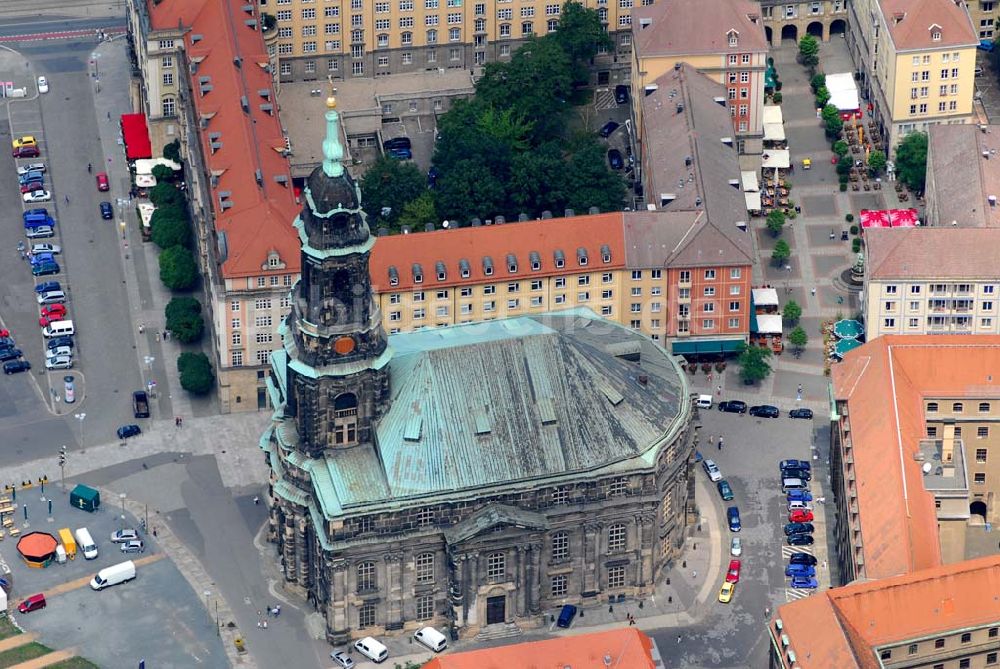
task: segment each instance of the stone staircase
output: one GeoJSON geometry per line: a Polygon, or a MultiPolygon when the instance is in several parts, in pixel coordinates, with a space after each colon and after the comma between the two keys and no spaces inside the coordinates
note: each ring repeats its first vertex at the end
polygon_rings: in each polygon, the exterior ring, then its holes
{"type": "Polygon", "coordinates": [[[502,623],[504,624],[485,625],[474,638],[478,641],[489,641],[513,638],[523,635],[523,631],[515,623],[502,623]]]}

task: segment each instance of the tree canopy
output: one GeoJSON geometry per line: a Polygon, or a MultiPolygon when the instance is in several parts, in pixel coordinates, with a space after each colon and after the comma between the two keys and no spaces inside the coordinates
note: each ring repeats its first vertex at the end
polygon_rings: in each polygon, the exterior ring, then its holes
{"type": "Polygon", "coordinates": [[[170,331],[177,340],[183,343],[192,343],[200,340],[204,332],[204,321],[201,315],[202,306],[198,300],[192,297],[174,297],[167,305],[165,309],[166,328],[170,331]]]}
{"type": "Polygon", "coordinates": [[[771,368],[768,361],[772,354],[769,348],[757,346],[746,346],[739,356],[737,362],[740,367],[740,375],[744,382],[751,383],[760,381],[767,377],[771,372],[771,368]]]}
{"type": "Polygon", "coordinates": [[[783,239],[778,239],[772,252],[772,259],[775,265],[781,266],[791,255],[791,250],[789,244],[783,239]]]}
{"type": "Polygon", "coordinates": [[[363,206],[369,217],[369,223],[373,228],[385,226],[395,231],[398,227],[398,220],[406,204],[420,196],[425,190],[426,179],[416,166],[385,155],[376,161],[363,176],[361,183],[363,195],[363,206]]]}
{"type": "Polygon", "coordinates": [[[213,388],[215,378],[211,363],[206,355],[201,352],[184,352],[178,357],[177,365],[181,387],[195,395],[205,395],[213,388]]]}
{"type": "Polygon", "coordinates": [[[189,247],[191,240],[191,227],[186,209],[174,204],[156,208],[150,220],[152,241],[161,249],[177,246],[189,247]]]}
{"type": "Polygon", "coordinates": [[[795,349],[800,351],[805,348],[808,342],[808,336],[805,330],[801,326],[797,326],[788,334],[788,341],[795,349]]]}
{"type": "Polygon", "coordinates": [[[781,234],[786,220],[786,216],[783,210],[775,209],[768,213],[766,220],[766,227],[771,232],[772,236],[776,237],[781,234]]]}
{"type": "Polygon", "coordinates": [[[187,290],[193,287],[198,279],[198,267],[193,255],[188,249],[181,246],[174,246],[161,251],[159,258],[159,275],[161,280],[169,289],[177,291],[187,290]]]}
{"type": "Polygon", "coordinates": [[[796,323],[800,318],[802,314],[802,308],[795,300],[789,300],[785,305],[782,312],[783,319],[790,323],[796,323]]]}
{"type": "Polygon", "coordinates": [[[799,55],[800,61],[806,68],[814,68],[819,62],[819,51],[820,47],[819,43],[813,35],[805,35],[799,41],[799,55]]]}
{"type": "Polygon", "coordinates": [[[926,133],[915,132],[906,135],[897,147],[896,158],[896,170],[898,178],[911,189],[919,193],[923,193],[925,186],[928,137],[926,133]]]}

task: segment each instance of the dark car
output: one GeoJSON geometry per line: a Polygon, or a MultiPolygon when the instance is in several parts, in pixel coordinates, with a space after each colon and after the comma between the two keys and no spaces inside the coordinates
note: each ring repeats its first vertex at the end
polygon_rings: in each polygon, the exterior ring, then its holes
{"type": "Polygon", "coordinates": [[[812,494],[806,490],[789,490],[787,494],[787,501],[790,502],[797,501],[808,502],[813,500],[812,494]]]}
{"type": "Polygon", "coordinates": [[[624,166],[624,160],[621,152],[616,149],[610,149],[607,154],[608,162],[612,169],[617,170],[621,170],[624,166]]]}
{"type": "Polygon", "coordinates": [[[718,404],[718,411],[743,414],[747,412],[748,408],[745,402],[737,400],[732,400],[728,401],[723,401],[718,404]]]}
{"type": "Polygon", "coordinates": [[[64,335],[55,337],[49,339],[46,346],[48,350],[53,350],[64,346],[72,349],[74,345],[73,337],[69,335],[64,335]]]}
{"type": "Polygon", "coordinates": [[[811,566],[815,566],[817,563],[817,558],[807,553],[799,552],[793,552],[789,559],[790,564],[799,564],[811,566]]]}
{"type": "Polygon", "coordinates": [[[614,121],[610,120],[602,126],[599,131],[599,135],[604,138],[608,137],[621,125],[614,121]]]}
{"type": "Polygon", "coordinates": [[[40,156],[40,149],[36,146],[22,146],[12,150],[12,155],[16,158],[32,158],[40,156]]]}
{"type": "Polygon", "coordinates": [[[42,264],[32,265],[31,271],[34,276],[40,276],[56,274],[60,273],[60,266],[54,262],[40,263],[42,264]]]}
{"type": "Polygon", "coordinates": [[[810,534],[803,534],[794,534],[786,536],[786,543],[791,546],[808,546],[814,544],[814,537],[810,534]]]}
{"type": "Polygon", "coordinates": [[[789,564],[785,569],[785,577],[815,577],[815,567],[810,565],[800,564],[789,564]]]}
{"type": "Polygon", "coordinates": [[[616,86],[614,90],[615,98],[617,104],[626,104],[629,99],[629,88],[625,85],[621,84],[616,86]]]}
{"type": "Polygon", "coordinates": [[[383,144],[383,148],[387,151],[394,149],[411,149],[411,141],[409,137],[399,137],[386,140],[383,144]]]}
{"type": "Polygon", "coordinates": [[[28,361],[21,359],[13,360],[4,363],[3,367],[4,373],[8,375],[27,371],[31,369],[31,365],[28,361]]]}
{"type": "Polygon", "coordinates": [[[795,459],[787,459],[779,462],[779,469],[783,471],[790,469],[798,469],[811,471],[811,463],[807,461],[795,459]]]}
{"type": "Polygon", "coordinates": [[[412,159],[412,151],[408,148],[396,148],[388,150],[389,157],[400,160],[408,160],[412,159]]]}
{"type": "Polygon", "coordinates": [[[22,351],[17,348],[0,348],[0,362],[4,361],[15,360],[22,356],[22,351]]]}
{"type": "Polygon", "coordinates": [[[39,294],[63,289],[58,281],[45,281],[35,286],[34,291],[39,294]]]}
{"type": "Polygon", "coordinates": [[[103,201],[105,202],[100,202],[99,206],[102,219],[107,220],[111,220],[114,214],[112,206],[110,202],[103,201]]]}
{"type": "Polygon", "coordinates": [[[557,620],[557,626],[561,628],[569,628],[577,613],[577,607],[573,605],[567,604],[562,607],[560,614],[557,620]]]}
{"type": "Polygon", "coordinates": [[[789,468],[787,469],[783,469],[781,473],[782,477],[786,479],[800,479],[807,482],[811,480],[811,471],[804,469],[789,468]]]}
{"type": "Polygon", "coordinates": [[[734,495],[730,485],[726,480],[722,480],[717,483],[717,487],[721,497],[723,501],[730,501],[734,499],[734,495]]]}
{"type": "Polygon", "coordinates": [[[779,408],[769,405],[758,405],[750,408],[748,413],[752,416],[774,418],[779,417],[779,408]]]}
{"type": "Polygon", "coordinates": [[[810,523],[801,523],[791,522],[784,525],[784,535],[801,534],[810,534],[814,532],[814,526],[810,523]]]}
{"type": "Polygon", "coordinates": [[[137,425],[132,424],[128,425],[123,425],[117,429],[117,435],[119,439],[125,439],[142,434],[141,433],[141,428],[137,425]]]}
{"type": "Polygon", "coordinates": [[[806,408],[797,408],[789,411],[788,417],[798,419],[813,419],[813,410],[806,408]]]}
{"type": "Polygon", "coordinates": [[[741,521],[738,507],[733,506],[727,508],[727,517],[729,525],[729,529],[733,532],[737,532],[741,531],[741,521]]]}

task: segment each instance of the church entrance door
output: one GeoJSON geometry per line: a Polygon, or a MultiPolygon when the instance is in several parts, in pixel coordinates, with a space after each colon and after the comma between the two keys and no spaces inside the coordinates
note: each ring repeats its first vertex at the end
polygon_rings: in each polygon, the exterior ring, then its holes
{"type": "Polygon", "coordinates": [[[501,624],[505,622],[505,614],[506,596],[495,596],[487,598],[486,611],[486,625],[501,624]]]}

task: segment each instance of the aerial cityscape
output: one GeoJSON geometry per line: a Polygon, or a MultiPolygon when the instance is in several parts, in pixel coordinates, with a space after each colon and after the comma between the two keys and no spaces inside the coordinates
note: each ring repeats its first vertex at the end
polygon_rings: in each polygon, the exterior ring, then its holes
{"type": "Polygon", "coordinates": [[[989,669],[1000,659],[1000,401],[1000,4],[987,0],[267,0],[3,0],[0,4],[0,132],[11,142],[11,159],[0,159],[2,217],[0,287],[0,668],[521,669],[989,669]]]}

